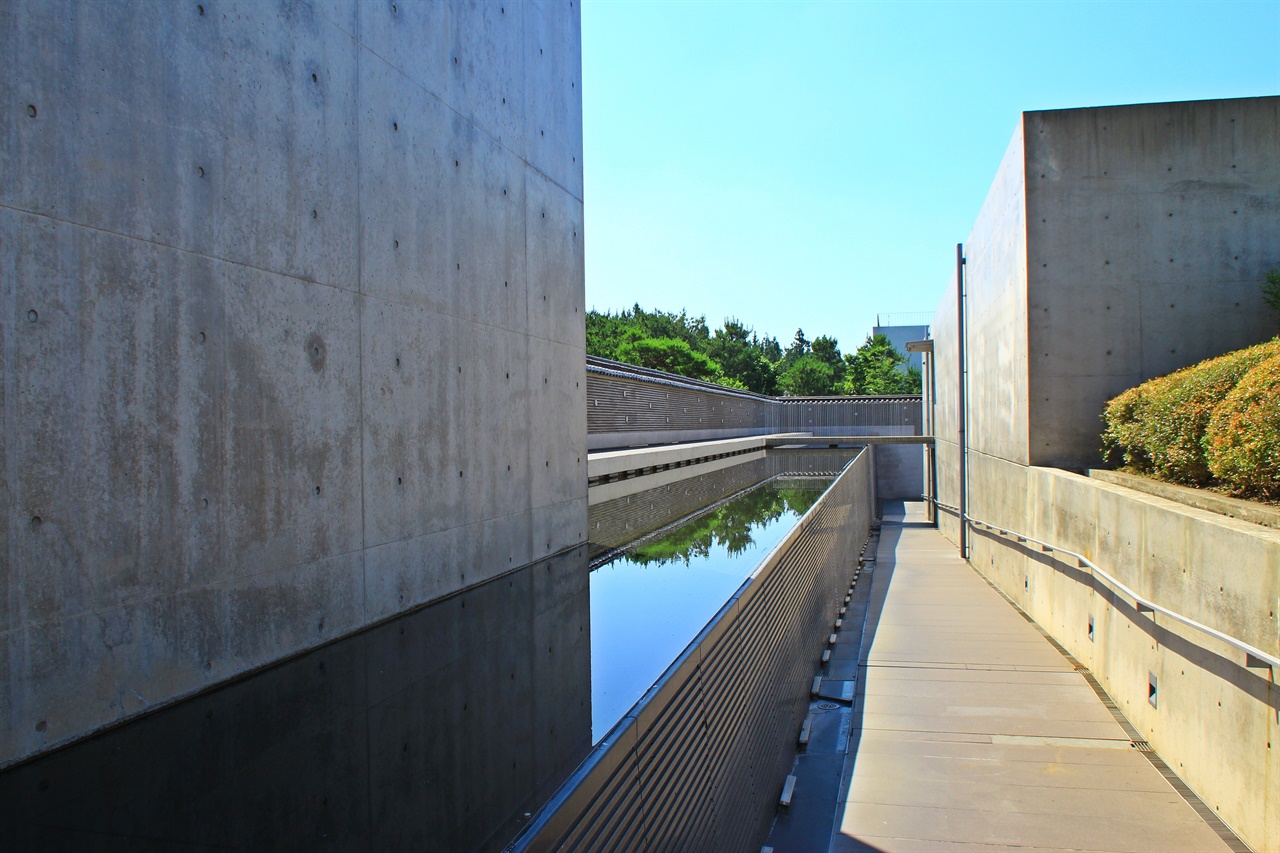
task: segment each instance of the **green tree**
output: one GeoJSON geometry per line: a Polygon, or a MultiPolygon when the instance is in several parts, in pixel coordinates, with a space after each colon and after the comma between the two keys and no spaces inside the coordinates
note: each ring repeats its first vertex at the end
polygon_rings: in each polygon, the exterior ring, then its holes
{"type": "Polygon", "coordinates": [[[885,335],[867,336],[866,341],[853,353],[845,356],[847,370],[844,393],[859,395],[912,394],[921,393],[921,372],[913,368],[905,372],[899,369],[899,365],[906,364],[907,358],[896,350],[885,335]]]}
{"type": "Polygon", "coordinates": [[[706,353],[720,364],[725,376],[740,383],[745,389],[764,394],[776,393],[776,379],[771,362],[766,358],[757,336],[743,324],[734,319],[726,319],[721,329],[717,330],[709,340],[706,353]]]}
{"type": "Polygon", "coordinates": [[[811,353],[832,368],[835,385],[839,386],[843,384],[846,371],[846,367],[835,338],[824,335],[814,339],[811,345],[811,353]]]}
{"type": "Polygon", "coordinates": [[[1280,269],[1274,269],[1269,270],[1261,287],[1264,300],[1274,311],[1280,313],[1280,269]]]}
{"type": "Polygon", "coordinates": [[[762,354],[771,364],[775,364],[783,357],[783,350],[775,337],[767,336],[759,339],[759,346],[762,354]]]}
{"type": "Polygon", "coordinates": [[[834,372],[830,366],[814,355],[808,354],[798,357],[778,378],[778,386],[788,396],[823,396],[836,394],[834,372]]]}
{"type": "Polygon", "coordinates": [[[692,349],[686,341],[673,338],[644,338],[622,343],[617,350],[618,359],[631,364],[676,374],[696,379],[711,381],[722,374],[721,366],[705,355],[692,349]]]}

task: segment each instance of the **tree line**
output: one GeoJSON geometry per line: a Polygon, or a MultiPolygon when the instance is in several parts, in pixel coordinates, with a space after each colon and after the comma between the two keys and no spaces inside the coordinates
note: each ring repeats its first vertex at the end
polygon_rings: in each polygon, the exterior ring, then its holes
{"type": "Polygon", "coordinates": [[[773,336],[762,335],[734,318],[727,318],[719,329],[709,329],[705,317],[691,317],[683,310],[678,314],[658,310],[646,311],[638,303],[617,313],[590,311],[586,313],[586,346],[588,354],[763,394],[793,396],[920,394],[921,378],[919,369],[899,370],[906,360],[883,335],[870,336],[852,353],[842,354],[836,337],[821,335],[810,341],[799,328],[785,350],[773,336]]]}

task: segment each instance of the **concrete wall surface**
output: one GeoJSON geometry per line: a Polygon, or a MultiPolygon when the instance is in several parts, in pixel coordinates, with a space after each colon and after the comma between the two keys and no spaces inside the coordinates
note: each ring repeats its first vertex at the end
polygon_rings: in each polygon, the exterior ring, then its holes
{"type": "Polygon", "coordinates": [[[5,521],[0,527],[0,765],[7,764],[586,540],[583,234],[579,17],[573,3],[360,2],[44,3],[0,3],[0,296],[5,521]]]}
{"type": "MultiPolygon", "coordinates": [[[[1248,666],[1245,652],[1160,614],[1137,613],[1132,601],[1079,567],[1076,560],[979,529],[972,532],[970,561],[1096,675],[1122,712],[1168,764],[1253,850],[1280,850],[1280,686],[1270,668],[1248,666]],[[1157,678],[1156,704],[1148,702],[1150,676],[1157,678]]],[[[1167,608],[1275,655],[1280,647],[1280,531],[1190,507],[1161,498],[1056,469],[1021,466],[983,455],[971,459],[974,486],[971,516],[1081,554],[1139,594],[1167,608]]]]}
{"type": "MultiPolygon", "coordinates": [[[[1083,469],[1098,463],[1101,408],[1107,399],[1140,381],[1267,338],[1274,332],[1258,287],[1268,269],[1280,263],[1280,97],[1025,113],[965,245],[968,514],[1084,554],[1134,589],[1169,608],[1272,653],[1279,649],[1280,539],[1274,531],[1039,465],[1083,469]]],[[[1272,672],[1245,666],[1244,652],[1134,608],[1072,564],[992,534],[973,531],[970,561],[1090,668],[1123,711],[1179,775],[1255,849],[1280,849],[1279,702],[1272,672]],[[1159,682],[1156,706],[1146,701],[1151,674],[1159,682]]],[[[942,294],[934,323],[934,374],[926,379],[926,418],[935,424],[938,500],[959,504],[958,333],[954,277],[942,294]]],[[[938,527],[954,541],[960,536],[956,515],[943,510],[938,527]]]]}
{"type": "MultiPolygon", "coordinates": [[[[970,445],[977,451],[1024,464],[1084,468],[1099,463],[1100,414],[1107,399],[1142,381],[1273,336],[1275,325],[1258,289],[1268,270],[1280,263],[1280,97],[1270,97],[1024,113],[965,245],[970,445]]],[[[939,436],[955,436],[956,332],[954,278],[943,294],[934,320],[939,436]]]]}
{"type": "MultiPolygon", "coordinates": [[[[1145,380],[1274,336],[1276,324],[1258,289],[1268,270],[1280,264],[1280,97],[1271,97],[1037,112],[1023,115],[1026,157],[1027,335],[1030,398],[1028,451],[1033,464],[1084,467],[1098,463],[1099,416],[1107,399],[1145,380]]],[[[990,330],[975,308],[975,322],[990,330]]]]}
{"type": "Polygon", "coordinates": [[[879,500],[918,500],[925,492],[924,450],[922,445],[874,445],[872,459],[878,496],[879,500]]]}

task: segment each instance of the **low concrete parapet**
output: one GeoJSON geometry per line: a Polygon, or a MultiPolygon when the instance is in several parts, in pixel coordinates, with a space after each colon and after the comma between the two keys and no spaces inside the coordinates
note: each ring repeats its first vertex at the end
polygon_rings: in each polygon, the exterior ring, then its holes
{"type": "Polygon", "coordinates": [[[610,732],[546,806],[537,814],[508,850],[746,850],[763,840],[779,800],[778,781],[787,776],[796,732],[804,716],[817,663],[813,653],[829,629],[842,592],[854,570],[859,546],[867,537],[874,512],[874,490],[869,451],[860,454],[628,714],[610,732]]]}
{"type": "Polygon", "coordinates": [[[1142,598],[1275,657],[1280,649],[1280,531],[1056,469],[1021,466],[974,454],[970,464],[987,488],[971,495],[971,515],[1018,535],[972,526],[970,561],[1091,671],[1139,733],[1222,820],[1255,849],[1280,849],[1280,697],[1274,668],[1228,642],[1157,611],[1103,581],[1070,554],[1045,549],[1042,542],[1080,554],[1142,598]]]}

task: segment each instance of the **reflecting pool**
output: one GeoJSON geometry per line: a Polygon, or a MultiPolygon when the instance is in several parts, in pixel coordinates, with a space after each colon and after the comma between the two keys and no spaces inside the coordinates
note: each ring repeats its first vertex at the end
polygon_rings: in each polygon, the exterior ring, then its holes
{"type": "Polygon", "coordinates": [[[590,580],[592,703],[592,740],[598,742],[655,682],[817,500],[851,456],[848,452],[782,452],[763,455],[724,469],[592,506],[590,516],[592,571],[590,580]]]}
{"type": "Polygon", "coordinates": [[[749,574],[816,500],[830,480],[768,481],[669,532],[650,538],[593,571],[590,579],[592,666],[592,739],[597,742],[624,715],[738,589],[749,574]]]}
{"type": "Polygon", "coordinates": [[[270,849],[325,850],[501,850],[590,751],[594,741],[620,718],[709,621],[852,456],[849,451],[783,451],[733,458],[593,488],[589,542],[22,764],[0,772],[0,846],[7,850],[270,849]]]}

